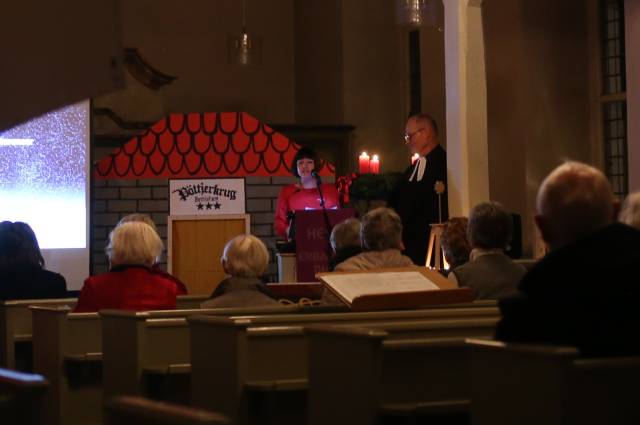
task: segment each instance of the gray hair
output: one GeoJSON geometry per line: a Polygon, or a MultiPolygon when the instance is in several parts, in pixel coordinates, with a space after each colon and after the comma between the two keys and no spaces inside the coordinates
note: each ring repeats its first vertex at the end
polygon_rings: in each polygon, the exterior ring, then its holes
{"type": "Polygon", "coordinates": [[[476,247],[484,249],[503,249],[507,248],[511,240],[513,231],[513,222],[511,216],[502,205],[496,202],[484,202],[475,206],[472,210],[470,214],[467,232],[468,239],[472,247],[476,247]]]}
{"type": "Polygon", "coordinates": [[[619,215],[619,221],[626,224],[636,228],[640,230],[640,192],[634,192],[636,193],[629,194],[624,201],[619,215]]]}
{"type": "Polygon", "coordinates": [[[567,161],[551,172],[544,180],[537,194],[537,213],[546,225],[544,239],[553,249],[571,242],[609,224],[613,221],[613,194],[610,183],[602,172],[591,166],[583,163],[572,161],[567,161]]]}
{"type": "Polygon", "coordinates": [[[150,266],[158,261],[163,249],[163,243],[155,230],[149,225],[143,222],[133,221],[121,224],[116,226],[109,236],[109,243],[105,250],[110,262],[112,266],[128,264],[133,265],[145,265],[150,266]]]}
{"type": "Polygon", "coordinates": [[[235,237],[228,241],[224,248],[221,261],[227,273],[232,276],[249,278],[261,276],[267,270],[269,259],[269,253],[264,243],[258,238],[252,235],[246,235],[242,234],[235,237]]]}
{"type": "Polygon", "coordinates": [[[365,250],[374,251],[381,251],[389,249],[400,249],[402,242],[402,225],[400,217],[392,208],[381,207],[372,210],[365,214],[362,220],[361,231],[361,235],[362,245],[365,250]]]}
{"type": "Polygon", "coordinates": [[[360,234],[361,228],[361,224],[359,220],[355,218],[349,218],[335,225],[331,232],[330,239],[331,246],[335,251],[348,246],[354,246],[361,247],[361,242],[360,234]]]}

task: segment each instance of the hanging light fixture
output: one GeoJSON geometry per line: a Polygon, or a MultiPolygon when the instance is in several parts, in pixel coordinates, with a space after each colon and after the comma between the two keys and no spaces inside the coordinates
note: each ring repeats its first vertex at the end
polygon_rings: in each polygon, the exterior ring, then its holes
{"type": "Polygon", "coordinates": [[[397,21],[399,25],[414,27],[419,27],[425,25],[436,25],[436,0],[396,0],[396,9],[397,21]]]}
{"type": "Polygon", "coordinates": [[[246,7],[245,0],[242,0],[242,29],[241,34],[232,36],[229,39],[229,44],[228,48],[229,54],[229,63],[246,66],[247,65],[256,65],[262,63],[262,39],[259,37],[249,35],[246,29],[246,7]]]}

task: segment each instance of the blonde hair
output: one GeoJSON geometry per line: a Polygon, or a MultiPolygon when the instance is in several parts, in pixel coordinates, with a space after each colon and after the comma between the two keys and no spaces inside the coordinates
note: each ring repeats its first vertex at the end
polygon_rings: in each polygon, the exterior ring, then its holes
{"type": "Polygon", "coordinates": [[[226,272],[230,275],[236,277],[257,277],[261,275],[266,271],[269,260],[269,254],[265,245],[259,238],[251,235],[239,235],[228,241],[224,248],[221,260],[226,272]]]}
{"type": "Polygon", "coordinates": [[[636,192],[628,195],[624,201],[621,210],[619,214],[619,221],[628,225],[636,228],[640,230],[640,192],[636,192]]]}
{"type": "Polygon", "coordinates": [[[335,225],[332,230],[330,237],[330,242],[334,251],[349,246],[354,246],[361,247],[360,233],[361,223],[357,218],[349,218],[335,225]]]}
{"type": "Polygon", "coordinates": [[[163,243],[155,230],[149,225],[143,222],[135,221],[119,224],[109,235],[109,243],[105,250],[112,266],[125,264],[150,266],[158,261],[163,249],[163,243]]]}

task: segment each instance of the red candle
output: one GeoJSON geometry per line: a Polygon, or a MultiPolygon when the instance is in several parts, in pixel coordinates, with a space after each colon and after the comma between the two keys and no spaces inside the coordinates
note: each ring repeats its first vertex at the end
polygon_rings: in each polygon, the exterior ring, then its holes
{"type": "Polygon", "coordinates": [[[361,152],[363,153],[359,156],[359,173],[361,174],[365,174],[370,172],[370,159],[369,155],[365,152],[361,152]]]}
{"type": "Polygon", "coordinates": [[[415,163],[419,158],[419,154],[417,153],[415,153],[411,158],[411,164],[415,164],[415,163]]]}
{"type": "Polygon", "coordinates": [[[378,155],[373,155],[373,156],[370,162],[370,172],[373,174],[379,174],[380,166],[380,161],[378,155]]]}

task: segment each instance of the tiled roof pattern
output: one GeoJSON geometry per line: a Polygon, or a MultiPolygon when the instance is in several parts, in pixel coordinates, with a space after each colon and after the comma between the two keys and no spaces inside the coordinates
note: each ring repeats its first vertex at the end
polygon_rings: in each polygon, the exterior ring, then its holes
{"type": "MultiPolygon", "coordinates": [[[[96,164],[94,176],[98,179],[180,178],[203,177],[284,176],[291,176],[290,164],[300,146],[247,113],[241,112],[223,112],[221,113],[198,113],[172,114],[154,124],[142,134],[135,137],[96,164]]],[[[335,175],[335,169],[332,164],[321,162],[319,174],[324,176],[335,175]]]]}

